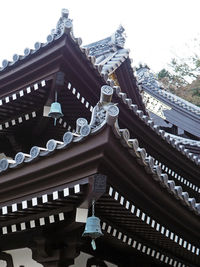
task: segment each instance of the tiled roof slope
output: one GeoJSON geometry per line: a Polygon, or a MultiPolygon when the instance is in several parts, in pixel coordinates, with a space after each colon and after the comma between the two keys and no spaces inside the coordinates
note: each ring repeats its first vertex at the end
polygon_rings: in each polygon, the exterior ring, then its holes
{"type": "Polygon", "coordinates": [[[129,49],[125,49],[124,47],[125,41],[124,29],[121,25],[115,33],[111,36],[97,42],[95,42],[85,46],[84,47],[88,49],[90,55],[95,57],[96,59],[96,64],[97,64],[102,67],[102,73],[105,73],[110,74],[116,70],[125,60],[127,58],[128,58],[129,53],[129,49]]]}
{"type": "Polygon", "coordinates": [[[140,120],[142,121],[158,135],[169,144],[173,147],[175,148],[188,158],[193,161],[196,165],[200,165],[200,158],[198,157],[197,157],[191,153],[187,153],[187,149],[182,145],[177,144],[173,139],[168,136],[164,130],[160,129],[160,127],[154,123],[148,115],[144,115],[143,111],[139,110],[137,106],[133,104],[131,99],[127,97],[128,96],[124,93],[120,92],[120,90],[116,85],[115,89],[117,89],[115,91],[117,95],[128,108],[137,115],[140,120]]]}
{"type": "Polygon", "coordinates": [[[130,50],[125,48],[125,42],[126,38],[125,37],[124,29],[121,25],[113,35],[97,42],[84,46],[88,51],[91,56],[95,58],[95,64],[101,71],[101,75],[107,75],[110,79],[110,77],[114,80],[115,84],[119,85],[122,92],[125,92],[138,106],[142,110],[146,113],[145,107],[138,87],[136,78],[134,75],[134,71],[131,65],[132,59],[130,59],[129,54],[130,50]]]}
{"type": "MultiPolygon", "coordinates": [[[[128,59],[128,68],[130,68],[129,72],[133,75],[127,74],[132,84],[131,89],[137,87],[136,82],[130,62],[129,55],[130,50],[124,48],[125,40],[124,28],[120,26],[113,35],[97,42],[88,45],[82,46],[82,42],[81,38],[75,38],[73,31],[73,26],[72,21],[69,17],[69,11],[63,8],[61,17],[58,22],[56,28],[51,31],[51,33],[47,37],[47,42],[44,43],[36,42],[33,49],[25,48],[24,55],[13,54],[13,61],[3,60],[2,65],[0,69],[0,75],[10,69],[22,64],[27,60],[36,54],[41,53],[49,47],[55,42],[63,36],[66,35],[79,47],[81,53],[85,55],[86,59],[90,62],[93,68],[102,76],[106,83],[113,87],[114,82],[109,75],[110,75],[117,69],[128,59]],[[134,83],[132,80],[134,77],[134,83]]],[[[139,103],[136,103],[144,110],[145,108],[140,94],[138,88],[136,93],[139,103]]]]}
{"type": "MultiPolygon", "coordinates": [[[[108,75],[102,73],[102,67],[105,67],[98,64],[104,60],[98,55],[96,59],[95,54],[90,56],[90,50],[92,47],[96,47],[97,43],[100,44],[106,40],[108,46],[109,42],[111,50],[104,50],[104,46],[99,45],[102,49],[101,54],[103,54],[103,58],[105,55],[105,60],[104,65],[108,60],[107,53],[111,53],[111,59],[115,60],[115,57],[118,62],[118,51],[120,60],[125,57],[127,51],[123,48],[125,40],[123,34],[124,29],[121,26],[115,34],[113,38],[110,37],[104,40],[92,44],[87,47],[80,47],[81,43],[81,38],[75,38],[73,34],[72,27],[72,21],[68,17],[68,10],[62,10],[62,16],[59,21],[57,25],[56,30],[53,30],[51,34],[47,38],[47,43],[44,44],[36,43],[36,50],[30,50],[30,53],[27,53],[27,57],[28,56],[35,53],[55,40],[59,39],[63,34],[67,33],[78,46],[92,64],[94,68],[98,70],[99,73],[103,76],[108,85],[114,86],[114,82],[110,79],[108,79],[108,75]]],[[[198,165],[200,161],[197,157],[192,154],[185,154],[185,149],[181,147],[177,144],[176,145],[170,141],[170,138],[164,136],[164,131],[159,129],[159,127],[152,122],[148,116],[144,115],[143,111],[139,110],[136,105],[132,104],[132,99],[128,98],[126,94],[121,92],[119,87],[116,86],[116,90],[115,90],[117,94],[122,100],[141,120],[165,140],[171,145],[176,147],[180,152],[184,154],[198,165]]],[[[15,62],[10,63],[2,69],[3,72],[7,67],[15,64],[15,62]]],[[[19,61],[26,57],[19,58],[18,57],[18,61],[19,61]]]]}
{"type": "MultiPolygon", "coordinates": [[[[99,60],[103,57],[97,58],[90,53],[91,46],[81,46],[82,42],[81,38],[75,38],[73,31],[73,26],[72,21],[69,17],[69,11],[66,9],[62,9],[61,16],[57,24],[56,29],[53,29],[47,37],[47,42],[45,43],[36,42],[34,46],[35,49],[26,48],[24,51],[24,55],[20,55],[14,54],[12,63],[6,59],[2,61],[2,66],[0,69],[0,80],[2,74],[8,71],[16,66],[23,64],[27,60],[31,59],[35,55],[41,53],[45,50],[52,46],[52,44],[58,40],[65,35],[70,38],[77,48],[79,48],[80,52],[86,58],[93,68],[103,79],[109,86],[114,86],[114,82],[109,76],[110,72],[120,65],[128,56],[129,50],[122,48],[123,38],[121,38],[120,31],[122,30],[117,30],[115,34],[115,46],[114,44],[115,49],[112,48],[108,53],[110,55],[108,59],[105,53],[105,61],[99,60]]],[[[111,36],[107,39],[111,40],[111,36]]]]}
{"type": "Polygon", "coordinates": [[[168,135],[173,139],[176,140],[176,143],[180,143],[184,145],[189,145],[193,146],[200,147],[200,141],[194,140],[187,138],[186,138],[179,136],[167,133],[165,134],[168,135]]]}
{"type": "Polygon", "coordinates": [[[200,108],[177,96],[171,93],[166,91],[155,78],[148,68],[148,67],[144,66],[139,68],[136,73],[137,73],[137,77],[138,83],[141,87],[143,94],[147,93],[146,98],[148,95],[152,96],[152,101],[150,96],[147,104],[150,105],[151,110],[156,108],[151,107],[151,101],[153,102],[154,100],[158,102],[162,105],[164,109],[163,111],[164,115],[166,121],[191,134],[196,137],[200,138],[200,108]],[[166,109],[164,106],[166,104],[166,109]]]}
{"type": "Polygon", "coordinates": [[[173,103],[174,103],[184,109],[197,115],[200,115],[200,108],[197,106],[165,90],[163,90],[163,88],[159,82],[158,82],[153,74],[149,69],[149,68],[144,66],[144,67],[139,68],[136,73],[137,73],[137,77],[138,83],[142,85],[142,86],[146,86],[157,94],[173,103]]]}

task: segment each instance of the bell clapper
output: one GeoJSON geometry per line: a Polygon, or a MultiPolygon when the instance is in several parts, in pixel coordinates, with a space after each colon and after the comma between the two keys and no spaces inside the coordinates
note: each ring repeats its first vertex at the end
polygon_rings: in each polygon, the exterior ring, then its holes
{"type": "Polygon", "coordinates": [[[96,250],[96,246],[95,239],[92,239],[91,243],[93,251],[94,250],[96,250]]]}

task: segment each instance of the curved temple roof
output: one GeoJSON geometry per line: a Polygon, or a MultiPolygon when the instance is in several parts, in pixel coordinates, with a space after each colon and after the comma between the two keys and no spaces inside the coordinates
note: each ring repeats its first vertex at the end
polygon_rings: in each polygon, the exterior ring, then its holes
{"type": "MultiPolygon", "coordinates": [[[[163,183],[163,186],[168,188],[174,194],[182,200],[186,206],[191,205],[192,210],[197,214],[200,215],[200,204],[196,204],[195,199],[191,199],[184,193],[184,199],[182,196],[182,190],[181,186],[176,188],[174,181],[168,181],[168,178],[166,174],[162,174],[160,166],[154,165],[154,161],[152,157],[147,156],[146,152],[144,148],[140,148],[137,139],[131,139],[129,131],[126,129],[120,129],[117,120],[118,115],[119,111],[118,107],[114,104],[110,102],[107,103],[103,101],[98,102],[101,103],[105,103],[103,105],[99,104],[95,107],[92,116],[90,124],[88,124],[87,120],[83,118],[79,118],[77,121],[76,133],[66,132],[63,137],[63,141],[49,140],[47,143],[46,148],[37,147],[37,146],[32,147],[29,154],[25,154],[21,152],[17,153],[14,160],[4,158],[0,160],[0,172],[2,173],[10,168],[11,169],[17,168],[23,164],[30,163],[41,157],[49,156],[50,155],[57,150],[61,150],[66,148],[72,143],[77,143],[81,142],[90,135],[96,134],[104,128],[106,124],[111,125],[113,129],[115,135],[119,138],[121,142],[129,151],[133,156],[137,158],[139,164],[144,166],[147,172],[152,174],[153,178],[157,181],[163,183]],[[99,119],[99,114],[104,113],[104,116],[99,119]]],[[[108,94],[112,95],[113,91],[112,87],[104,86],[102,88],[102,98],[104,98],[104,95],[108,94]]]]}
{"type": "MultiPolygon", "coordinates": [[[[101,96],[100,100],[94,108],[92,114],[90,123],[88,124],[87,120],[83,118],[79,118],[76,123],[76,133],[66,132],[63,137],[63,141],[51,140],[48,141],[46,147],[43,148],[35,146],[30,149],[30,154],[25,154],[21,152],[17,153],[14,160],[10,160],[5,158],[0,160],[0,171],[2,176],[8,172],[13,172],[21,167],[40,161],[47,157],[52,157],[52,155],[59,155],[64,149],[68,154],[73,146],[77,147],[91,138],[91,137],[96,138],[98,134],[107,129],[112,129],[111,133],[115,140],[116,144],[124,150],[127,158],[131,158],[132,165],[138,168],[142,168],[142,172],[145,173],[143,178],[145,183],[149,184],[152,183],[155,190],[162,191],[165,196],[168,196],[169,200],[173,197],[174,208],[176,208],[181,204],[183,210],[186,209],[188,213],[193,213],[193,215],[200,216],[200,203],[196,203],[195,198],[191,198],[187,192],[183,192],[182,186],[177,186],[174,181],[170,179],[166,173],[162,173],[161,167],[155,163],[153,158],[146,153],[145,149],[140,147],[137,139],[132,139],[130,132],[126,129],[120,129],[118,119],[119,109],[111,100],[113,93],[113,88],[108,86],[103,86],[101,90],[101,96]]],[[[113,188],[109,188],[109,195],[118,201],[118,197],[113,192],[113,188]]],[[[198,248],[194,245],[189,243],[191,248],[189,252],[194,254],[198,248]]],[[[135,208],[134,213],[136,217],[139,217],[140,209],[135,208]]],[[[160,225],[160,223],[154,222],[157,232],[159,227],[159,229],[163,229],[160,225]]],[[[145,221],[148,226],[149,223],[147,214],[147,219],[143,216],[141,221],[145,221]]],[[[122,198],[124,199],[126,192],[124,196],[120,198],[120,204],[123,205],[122,198]]],[[[182,242],[182,247],[185,241],[183,237],[181,237],[182,242]]],[[[166,236],[171,240],[171,234],[166,236]]],[[[125,208],[129,210],[129,205],[125,208]]],[[[160,230],[162,236],[164,232],[160,230]]],[[[3,213],[7,214],[3,209],[3,213]]],[[[132,178],[135,173],[132,173],[132,178]]],[[[150,196],[152,194],[149,190],[150,196]]],[[[179,236],[175,239],[180,238],[179,236]]],[[[146,193],[147,188],[145,190],[146,193]]]]}
{"type": "Polygon", "coordinates": [[[84,46],[84,47],[88,49],[90,55],[95,57],[96,59],[96,64],[103,67],[102,68],[102,73],[106,73],[109,75],[113,73],[128,57],[129,53],[130,50],[124,48],[125,42],[125,36],[124,29],[121,25],[113,35],[97,42],[84,46]]]}
{"type": "MultiPolygon", "coordinates": [[[[82,54],[91,63],[88,68],[92,69],[89,78],[96,72],[100,75],[93,78],[90,87],[94,84],[98,87],[104,81],[107,85],[102,86],[100,100],[94,107],[87,102],[91,112],[91,121],[89,122],[84,118],[76,119],[76,131],[66,131],[62,140],[51,139],[46,143],[46,147],[32,146],[29,153],[18,152],[13,159],[6,158],[0,159],[0,168],[1,184],[7,186],[4,178],[14,179],[15,173],[24,176],[23,170],[30,166],[39,166],[41,162],[52,158],[62,160],[62,154],[70,155],[70,151],[78,149],[93,140],[93,149],[98,146],[98,139],[102,135],[103,139],[100,152],[96,151],[96,160],[101,159],[101,168],[105,167],[110,177],[110,188],[105,197],[114,198],[121,206],[125,203],[123,199],[127,198],[125,209],[129,211],[129,217],[133,216],[140,218],[149,227],[150,216],[154,213],[154,219],[152,219],[153,236],[151,242],[154,240],[157,232],[167,239],[161,244],[171,247],[170,239],[174,243],[173,252],[179,256],[185,248],[185,258],[189,260],[194,258],[194,262],[199,264],[199,249],[197,243],[200,209],[199,184],[198,177],[200,161],[199,156],[189,151],[184,146],[188,141],[192,145],[199,147],[199,141],[189,141],[183,138],[168,134],[152,121],[148,115],[138,107],[132,98],[125,90],[129,93],[130,88],[139,91],[137,84],[127,89],[125,84],[133,78],[133,70],[130,66],[129,50],[124,48],[125,37],[123,26],[119,28],[112,36],[81,48],[81,39],[73,37],[72,20],[68,18],[68,11],[64,9],[56,27],[47,38],[47,44],[35,43],[35,50],[25,49],[24,56],[13,55],[13,62],[4,61],[0,72],[0,76],[16,66],[19,66],[44,50],[41,49],[50,47],[65,34],[69,36],[78,49],[74,52],[77,59],[82,54]],[[192,170],[191,176],[196,183],[197,190],[193,190],[193,184],[182,183],[178,180],[174,181],[174,169],[170,169],[169,175],[163,170],[162,159],[166,159],[169,154],[178,159],[174,163],[172,158],[165,160],[182,171],[186,165],[188,167],[183,174],[187,174],[192,170]],[[135,211],[129,208],[130,200],[138,207],[135,211]],[[115,159],[124,161],[124,166],[119,166],[115,159]],[[116,174],[119,179],[113,179],[110,169],[116,174]],[[112,74],[118,75],[116,80],[110,79],[112,74]],[[121,190],[122,180],[125,191],[117,193],[121,190]],[[163,222],[166,215],[169,222],[163,222]],[[150,154],[153,150],[158,157],[150,154]],[[163,209],[164,205],[171,210],[163,209]],[[125,81],[121,77],[127,75],[125,81]],[[138,202],[134,203],[138,195],[138,202]],[[179,214],[178,218],[172,215],[179,214]],[[176,227],[173,231],[173,223],[176,227]],[[189,222],[191,227],[187,229],[189,222]],[[150,148],[153,143],[154,149],[150,148]],[[97,83],[92,83],[96,79],[97,83]]],[[[180,103],[179,107],[185,111],[192,111],[193,117],[198,119],[200,114],[198,108],[185,102],[169,93],[161,90],[157,81],[143,72],[139,77],[138,82],[150,93],[154,92],[154,96],[161,96],[163,101],[167,99],[167,105],[180,103]]],[[[44,84],[38,81],[37,86],[26,87],[27,94],[39,89],[47,90],[45,86],[51,87],[47,80],[44,84]]],[[[92,92],[87,88],[85,80],[81,79],[87,90],[78,92],[68,82],[68,89],[78,98],[88,90],[86,97],[92,92]]],[[[3,104],[15,99],[9,94],[2,97],[3,104]]],[[[110,224],[106,220],[103,227],[109,235],[106,227],[110,224]]],[[[17,94],[21,97],[24,91],[18,89],[17,94]]],[[[93,94],[96,102],[97,91],[93,94]]],[[[151,228],[145,228],[148,234],[151,228]]],[[[26,113],[25,119],[31,117],[26,113]]],[[[1,187],[0,192],[7,189],[1,187]]],[[[11,95],[16,97],[15,92],[11,95]]],[[[128,241],[128,245],[133,244],[128,241]]]]}
{"type": "MultiPolygon", "coordinates": [[[[114,35],[101,41],[94,43],[90,45],[86,48],[81,48],[81,50],[85,51],[87,57],[91,60],[95,69],[97,67],[99,72],[106,78],[105,74],[106,73],[102,74],[102,68],[99,68],[99,62],[103,62],[101,57],[105,55],[103,69],[106,65],[106,64],[110,59],[114,60],[117,55],[117,61],[121,62],[122,58],[126,58],[127,54],[123,47],[125,41],[124,34],[124,30],[121,26],[114,34],[114,35]],[[90,53],[96,54],[96,58],[89,56],[90,53]],[[125,57],[123,53],[126,53],[125,57]],[[101,60],[98,60],[100,56],[101,60]],[[120,53],[118,55],[115,53],[120,53]]],[[[133,104],[130,98],[127,98],[126,94],[121,92],[119,86],[114,86],[116,89],[117,96],[121,98],[124,103],[131,109],[132,109],[137,116],[159,135],[173,146],[177,147],[177,150],[179,150],[198,165],[200,160],[196,156],[191,153],[188,153],[187,150],[177,144],[174,144],[173,140],[168,139],[163,130],[161,130],[149,120],[148,116],[144,115],[142,111],[138,110],[137,106],[133,104]]],[[[36,45],[37,49],[33,51],[28,51],[31,52],[26,55],[33,54],[49,44],[54,40],[59,39],[64,33],[68,32],[75,43],[77,43],[79,47],[81,42],[80,38],[75,38],[73,34],[72,27],[72,21],[68,17],[68,10],[62,10],[62,16],[58,22],[55,30],[52,30],[52,34],[47,37],[48,42],[44,44],[40,45],[36,45]]],[[[157,86],[158,88],[158,83],[151,77],[145,74],[140,77],[145,76],[144,81],[146,78],[151,80],[154,87],[157,86]]],[[[112,80],[106,79],[108,83],[113,86],[114,84],[112,80]]],[[[6,70],[8,66],[13,66],[14,62],[13,64],[9,64],[2,69],[6,70]]],[[[17,59],[20,60],[25,58],[19,58],[17,59]]]]}

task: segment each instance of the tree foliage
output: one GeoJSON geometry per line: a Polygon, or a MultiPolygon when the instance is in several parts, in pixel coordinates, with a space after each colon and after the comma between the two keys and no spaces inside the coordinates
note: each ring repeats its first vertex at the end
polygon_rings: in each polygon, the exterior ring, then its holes
{"type": "Polygon", "coordinates": [[[164,88],[189,101],[195,104],[196,105],[200,106],[200,56],[197,54],[193,53],[193,55],[189,57],[185,58],[173,58],[169,64],[168,69],[163,69],[157,74],[158,78],[159,81],[163,84],[164,88]]]}

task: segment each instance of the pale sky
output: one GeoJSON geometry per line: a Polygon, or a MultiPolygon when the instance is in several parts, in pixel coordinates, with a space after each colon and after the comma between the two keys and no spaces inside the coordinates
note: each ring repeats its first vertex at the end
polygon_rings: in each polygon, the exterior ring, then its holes
{"type": "Polygon", "coordinates": [[[33,0],[0,0],[0,32],[1,36],[0,47],[0,66],[3,59],[11,60],[14,53],[21,55],[26,47],[33,48],[36,41],[45,42],[47,36],[56,25],[61,13],[61,9],[65,8],[69,9],[70,17],[73,21],[74,31],[75,37],[81,37],[84,45],[112,35],[121,23],[124,27],[127,35],[126,48],[130,48],[134,66],[141,62],[146,63],[151,67],[153,71],[158,71],[166,65],[175,54],[180,55],[186,44],[199,35],[200,29],[199,23],[200,19],[200,0],[115,0],[33,0]]]}

